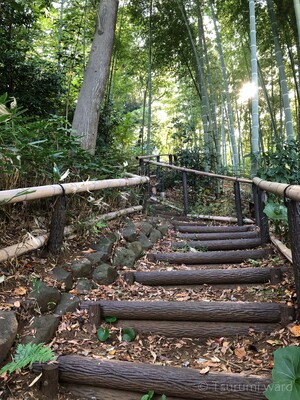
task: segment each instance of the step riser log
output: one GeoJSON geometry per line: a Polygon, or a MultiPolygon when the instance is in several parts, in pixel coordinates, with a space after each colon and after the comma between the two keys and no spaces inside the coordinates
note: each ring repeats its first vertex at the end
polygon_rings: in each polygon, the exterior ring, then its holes
{"type": "Polygon", "coordinates": [[[91,303],[99,304],[102,317],[113,316],[119,319],[150,320],[173,321],[190,321],[213,322],[253,322],[276,323],[281,320],[282,309],[279,304],[267,303],[220,302],[195,302],[191,301],[187,302],[171,301],[110,301],[103,300],[95,302],[83,302],[81,305],[82,310],[88,308],[91,303]]]}
{"type": "Polygon", "coordinates": [[[209,240],[197,241],[175,242],[171,242],[171,246],[176,249],[179,248],[190,247],[198,249],[204,248],[207,250],[235,250],[248,249],[257,247],[261,245],[261,238],[255,238],[253,239],[239,239],[235,240],[231,239],[227,240],[209,240]]]}
{"type": "Polygon", "coordinates": [[[161,335],[172,338],[172,337],[181,338],[195,338],[205,340],[209,338],[232,337],[249,335],[249,329],[250,329],[258,333],[262,332],[269,333],[276,329],[280,328],[280,324],[239,323],[235,323],[201,322],[173,321],[125,320],[118,320],[115,326],[119,328],[131,327],[139,333],[157,335],[161,335]]]}
{"type": "MultiPolygon", "coordinates": [[[[137,282],[142,284],[151,286],[166,285],[186,285],[191,284],[195,285],[208,284],[225,284],[260,283],[266,283],[272,279],[271,272],[271,268],[242,268],[244,269],[218,270],[208,270],[190,271],[192,270],[184,271],[164,271],[142,272],[128,272],[125,276],[125,280],[130,283],[137,282]]],[[[279,282],[282,273],[280,268],[276,268],[274,270],[279,282]]]]}
{"type": "Polygon", "coordinates": [[[251,230],[252,230],[256,227],[250,225],[238,226],[207,226],[187,225],[183,225],[185,226],[177,226],[177,230],[180,232],[193,233],[205,233],[226,232],[243,232],[251,230]]]}
{"type": "Polygon", "coordinates": [[[162,261],[170,263],[183,264],[205,264],[238,263],[243,262],[249,259],[262,259],[267,257],[273,254],[272,248],[267,250],[258,250],[224,251],[194,252],[179,253],[179,252],[167,254],[163,253],[156,253],[148,254],[149,261],[153,262],[158,261],[162,261]]]}
{"type": "Polygon", "coordinates": [[[233,232],[205,233],[179,233],[178,232],[177,237],[181,239],[196,240],[211,240],[232,239],[238,239],[255,238],[259,236],[259,232],[257,231],[248,231],[246,232],[233,232]]]}
{"type": "MultiPolygon", "coordinates": [[[[179,397],[190,399],[209,400],[215,400],[220,397],[223,400],[264,400],[263,393],[270,381],[269,379],[255,376],[249,376],[247,377],[236,374],[223,374],[211,373],[204,375],[199,374],[199,371],[186,368],[167,367],[147,364],[115,361],[110,361],[77,356],[60,356],[57,360],[59,364],[59,377],[61,382],[90,385],[105,388],[146,393],[151,390],[160,395],[179,397]]],[[[34,371],[39,372],[41,367],[38,364],[34,366],[34,371]]]]}
{"type": "MultiPolygon", "coordinates": [[[[99,400],[140,400],[145,393],[146,392],[138,392],[119,390],[115,389],[101,388],[91,386],[74,384],[63,384],[63,387],[69,392],[77,398],[99,400]]],[[[166,400],[188,400],[190,399],[179,397],[181,398],[175,397],[177,398],[168,396],[166,400]]],[[[154,395],[151,400],[161,400],[161,395],[154,395]]]]}

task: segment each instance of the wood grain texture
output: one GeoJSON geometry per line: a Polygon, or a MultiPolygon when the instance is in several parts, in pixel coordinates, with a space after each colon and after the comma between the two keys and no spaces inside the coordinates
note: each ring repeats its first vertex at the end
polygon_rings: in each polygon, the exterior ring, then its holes
{"type": "Polygon", "coordinates": [[[196,338],[203,342],[209,338],[232,337],[249,335],[249,329],[253,330],[258,333],[261,332],[269,333],[276,329],[280,328],[280,324],[268,323],[255,323],[219,322],[199,322],[177,321],[160,321],[138,320],[118,320],[116,326],[120,328],[129,327],[135,329],[138,333],[142,333],[156,335],[162,335],[167,337],[188,338],[196,338]]]}
{"type": "Polygon", "coordinates": [[[206,264],[235,263],[239,263],[245,261],[249,259],[262,259],[267,257],[273,254],[273,249],[264,249],[262,250],[248,250],[226,251],[193,252],[179,253],[181,252],[171,253],[149,253],[147,257],[152,262],[158,261],[162,261],[170,263],[183,264],[206,264]]]}
{"type": "MultiPolygon", "coordinates": [[[[74,396],[76,396],[76,399],[87,400],[92,400],[90,399],[99,400],[140,400],[145,393],[146,392],[137,392],[105,388],[83,385],[68,383],[69,384],[64,383],[63,387],[67,390],[74,396]]],[[[168,396],[167,400],[189,400],[188,398],[176,397],[177,398],[168,396]]],[[[161,400],[161,394],[159,395],[154,395],[151,400],[161,400]]]]}
{"type": "MultiPolygon", "coordinates": [[[[188,270],[159,271],[143,272],[138,271],[127,273],[131,276],[133,273],[133,281],[146,285],[152,286],[163,285],[210,284],[253,283],[267,283],[271,278],[271,268],[242,268],[240,269],[230,269],[226,270],[222,269],[188,270]]],[[[280,268],[276,268],[276,270],[280,275],[281,271],[280,268]]]]}
{"type": "MultiPolygon", "coordinates": [[[[114,316],[119,319],[146,320],[185,321],[220,322],[268,322],[275,323],[280,321],[281,315],[281,305],[276,303],[256,302],[252,303],[242,302],[205,302],[187,301],[183,302],[177,301],[114,301],[103,300],[95,302],[101,307],[101,314],[103,317],[110,316],[114,316]]],[[[81,304],[81,309],[87,309],[92,302],[86,301],[81,304]]]]}
{"type": "MultiPolygon", "coordinates": [[[[198,370],[194,370],[187,368],[180,368],[118,361],[111,361],[100,359],[92,359],[87,357],[67,355],[58,357],[60,382],[65,383],[77,383],[105,388],[146,393],[150,390],[154,390],[155,393],[182,398],[205,400],[215,400],[219,398],[223,400],[264,400],[263,392],[271,381],[268,377],[250,376],[245,376],[237,374],[210,373],[205,375],[201,375],[198,370]]],[[[39,372],[39,365],[34,364],[34,370],[39,372]]]]}
{"type": "Polygon", "coordinates": [[[212,233],[214,232],[208,233],[179,233],[178,232],[177,237],[181,239],[198,240],[211,240],[232,239],[238,239],[255,238],[259,236],[259,231],[253,230],[254,231],[236,232],[220,232],[212,233]]]}
{"type": "Polygon", "coordinates": [[[251,230],[255,229],[253,228],[255,227],[251,225],[237,226],[209,226],[189,225],[180,225],[176,227],[179,232],[194,233],[199,233],[220,232],[243,232],[251,230]]]}
{"type": "Polygon", "coordinates": [[[187,246],[192,247],[198,249],[204,248],[207,250],[232,250],[249,249],[257,247],[261,245],[261,238],[251,238],[249,239],[233,239],[211,240],[194,241],[176,242],[171,242],[172,248],[183,248],[187,246]]]}

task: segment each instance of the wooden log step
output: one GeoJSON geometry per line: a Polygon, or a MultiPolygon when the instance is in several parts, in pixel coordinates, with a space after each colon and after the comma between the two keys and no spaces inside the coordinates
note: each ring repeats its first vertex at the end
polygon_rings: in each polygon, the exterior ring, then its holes
{"type": "Polygon", "coordinates": [[[262,259],[267,257],[273,254],[273,249],[263,249],[261,250],[248,250],[226,251],[212,251],[204,252],[166,253],[149,253],[147,257],[151,262],[162,261],[170,263],[181,264],[215,264],[224,263],[222,264],[231,263],[239,263],[245,261],[249,259],[262,259]]]}
{"type": "Polygon", "coordinates": [[[265,283],[269,281],[273,284],[277,283],[281,280],[282,274],[281,268],[242,268],[238,269],[216,269],[194,270],[153,271],[149,272],[130,271],[125,274],[125,280],[132,285],[135,282],[150,286],[179,285],[190,285],[213,284],[225,284],[260,283],[265,283]]]}
{"type": "Polygon", "coordinates": [[[205,233],[179,233],[178,232],[177,237],[181,239],[198,240],[211,240],[232,239],[239,239],[254,238],[259,236],[259,231],[253,230],[254,231],[236,232],[227,232],[205,233]]]}
{"type": "Polygon", "coordinates": [[[203,249],[203,251],[210,250],[234,250],[249,249],[261,246],[261,238],[251,238],[249,239],[235,239],[209,240],[197,241],[175,242],[171,242],[172,248],[177,249],[181,248],[190,247],[197,249],[203,249]]]}
{"type": "Polygon", "coordinates": [[[139,320],[176,321],[222,322],[251,322],[278,323],[289,308],[285,305],[276,303],[256,302],[214,302],[188,301],[184,302],[174,301],[114,301],[102,300],[100,301],[86,301],[80,304],[81,309],[88,309],[91,304],[93,307],[98,304],[100,308],[100,313],[102,317],[113,316],[118,319],[139,320]]]}
{"type": "MultiPolygon", "coordinates": [[[[137,392],[105,388],[98,387],[94,386],[82,385],[75,383],[64,383],[63,386],[68,392],[75,396],[77,396],[76,399],[80,399],[89,400],[91,399],[96,400],[141,400],[142,396],[146,394],[146,392],[137,392]]],[[[190,399],[179,397],[172,397],[168,396],[166,400],[188,400],[190,399]]],[[[151,400],[161,400],[161,395],[154,395],[151,400]]]]}
{"type": "Polygon", "coordinates": [[[191,225],[180,225],[176,227],[179,232],[188,233],[196,233],[227,232],[243,232],[247,231],[252,230],[256,227],[252,225],[236,226],[211,226],[191,225]]]}
{"type": "MultiPolygon", "coordinates": [[[[222,398],[222,400],[264,400],[263,393],[271,382],[270,378],[255,376],[247,376],[239,374],[212,373],[206,374],[199,374],[199,370],[195,370],[188,368],[180,368],[120,361],[114,361],[102,359],[93,359],[88,357],[69,355],[58,357],[57,361],[59,366],[59,379],[61,383],[78,384],[79,382],[84,385],[142,393],[146,393],[151,390],[160,395],[165,394],[168,398],[172,396],[185,399],[214,400],[218,398],[222,398]]],[[[41,368],[41,364],[34,364],[32,369],[36,372],[40,372],[41,368]]]]}
{"type": "Polygon", "coordinates": [[[280,328],[280,325],[275,323],[249,323],[241,322],[243,323],[233,322],[228,323],[226,322],[204,322],[182,321],[172,321],[126,320],[118,320],[115,325],[119,328],[131,327],[139,333],[158,335],[173,338],[175,337],[180,338],[195,338],[205,340],[209,338],[232,337],[249,335],[249,330],[259,333],[263,332],[268,333],[280,328]]]}

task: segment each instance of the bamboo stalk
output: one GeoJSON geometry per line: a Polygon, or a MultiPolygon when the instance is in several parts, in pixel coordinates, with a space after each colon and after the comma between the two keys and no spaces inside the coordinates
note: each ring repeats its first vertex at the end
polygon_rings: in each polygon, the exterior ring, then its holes
{"type": "MultiPolygon", "coordinates": [[[[46,233],[37,237],[33,237],[30,233],[30,239],[24,241],[14,245],[5,248],[0,250],[0,262],[25,254],[43,247],[46,243],[50,233],[46,233]]],[[[99,220],[103,220],[107,221],[113,219],[117,217],[131,213],[142,210],[142,206],[137,206],[117,211],[105,214],[99,217],[99,220]]],[[[64,233],[66,236],[71,235],[75,230],[71,227],[66,227],[64,233]]],[[[94,225],[95,221],[87,223],[87,225],[94,225]]]]}
{"type": "Polygon", "coordinates": [[[133,186],[146,183],[149,181],[149,177],[137,177],[133,178],[111,179],[97,181],[91,181],[67,183],[60,185],[58,184],[25,188],[2,191],[0,193],[0,204],[2,201],[6,204],[44,198],[61,195],[65,190],[65,194],[72,194],[89,191],[93,191],[110,188],[133,186]]]}
{"type": "Polygon", "coordinates": [[[274,182],[267,181],[257,177],[255,177],[254,179],[253,177],[253,182],[261,189],[266,191],[280,196],[283,197],[284,195],[291,200],[300,201],[300,186],[298,185],[291,185],[282,183],[274,182]]]}
{"type": "MultiPolygon", "coordinates": [[[[49,237],[49,233],[44,233],[46,234],[35,237],[31,234],[29,234],[30,238],[19,243],[14,245],[12,245],[0,250],[0,262],[6,261],[11,258],[17,257],[19,256],[38,249],[45,245],[49,237]]],[[[67,226],[64,231],[66,236],[67,236],[73,233],[73,228],[67,226]]]]}
{"type": "Polygon", "coordinates": [[[127,215],[135,212],[142,211],[143,207],[143,206],[138,205],[140,206],[135,206],[128,208],[111,212],[104,214],[98,217],[97,220],[89,221],[85,224],[91,226],[99,221],[108,221],[124,215],[127,215]]]}
{"type": "Polygon", "coordinates": [[[187,168],[183,167],[179,167],[165,163],[152,161],[148,160],[144,160],[145,163],[151,164],[171,169],[181,171],[193,173],[197,175],[206,176],[214,178],[218,178],[230,181],[239,181],[237,182],[252,184],[252,180],[251,179],[241,178],[237,178],[235,177],[218,174],[210,173],[187,168]]]}

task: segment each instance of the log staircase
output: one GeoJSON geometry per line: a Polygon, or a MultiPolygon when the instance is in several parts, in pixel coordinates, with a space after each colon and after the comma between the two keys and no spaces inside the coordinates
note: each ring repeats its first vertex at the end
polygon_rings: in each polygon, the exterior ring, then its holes
{"type": "MultiPolygon", "coordinates": [[[[253,225],[235,226],[205,226],[199,222],[187,221],[183,222],[177,217],[168,220],[177,233],[177,240],[170,244],[168,253],[148,253],[148,259],[156,263],[162,262],[176,265],[185,264],[190,269],[178,270],[158,270],[147,272],[136,270],[125,273],[125,278],[128,284],[138,283],[143,285],[169,287],[197,287],[203,285],[217,286],[224,285],[251,285],[268,283],[279,284],[286,269],[282,267],[246,267],[239,264],[248,259],[259,260],[267,257],[274,252],[270,245],[262,246],[259,228],[253,225]]],[[[265,399],[263,393],[270,381],[270,376],[247,376],[242,374],[210,373],[201,375],[197,370],[119,361],[100,360],[77,356],[62,356],[58,358],[60,382],[74,394],[74,398],[108,400],[120,399],[125,400],[140,400],[142,396],[150,390],[155,392],[153,399],[161,399],[164,394],[168,400],[182,400],[197,399],[214,400],[220,396],[225,400],[244,400],[265,399]]],[[[207,301],[101,301],[94,302],[86,301],[81,304],[81,308],[89,310],[90,319],[93,324],[100,325],[101,319],[107,316],[114,316],[118,318],[117,327],[132,327],[138,332],[173,337],[196,338],[204,341],[210,338],[246,336],[251,332],[270,332],[279,327],[284,327],[294,319],[293,308],[283,304],[271,302],[207,301]]]]}

